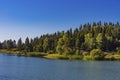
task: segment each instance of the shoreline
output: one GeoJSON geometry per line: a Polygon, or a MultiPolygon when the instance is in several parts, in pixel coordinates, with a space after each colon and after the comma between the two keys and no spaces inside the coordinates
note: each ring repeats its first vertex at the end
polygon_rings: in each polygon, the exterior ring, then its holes
{"type": "Polygon", "coordinates": [[[94,60],[93,60],[91,56],[89,55],[65,55],[55,54],[51,54],[40,52],[28,52],[20,51],[6,50],[5,49],[3,50],[4,49],[0,50],[0,53],[12,55],[19,56],[32,57],[36,57],[48,59],[59,60],[78,60],[91,61],[120,61],[120,54],[112,54],[110,53],[104,56],[104,58],[97,60],[98,59],[94,60]]]}

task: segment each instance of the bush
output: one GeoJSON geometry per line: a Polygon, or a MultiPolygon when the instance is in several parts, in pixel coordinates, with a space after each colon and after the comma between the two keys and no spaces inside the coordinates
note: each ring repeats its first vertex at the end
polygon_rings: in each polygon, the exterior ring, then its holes
{"type": "Polygon", "coordinates": [[[86,56],[90,53],[86,52],[83,52],[82,55],[84,56],[86,56]]]}
{"type": "Polygon", "coordinates": [[[83,58],[83,60],[91,60],[91,56],[87,55],[86,54],[83,58]]]}
{"type": "Polygon", "coordinates": [[[116,54],[114,56],[115,61],[116,60],[120,60],[120,55],[116,54]]]}
{"type": "Polygon", "coordinates": [[[52,50],[50,50],[46,53],[51,54],[55,52],[52,50]]]}
{"type": "Polygon", "coordinates": [[[114,55],[110,54],[108,55],[107,55],[103,58],[106,60],[114,60],[114,55]]]}
{"type": "Polygon", "coordinates": [[[25,56],[30,57],[42,57],[46,55],[46,54],[38,52],[28,52],[28,54],[27,52],[25,56]]]}
{"type": "Polygon", "coordinates": [[[120,47],[117,47],[116,49],[118,54],[120,54],[120,47]]]}
{"type": "Polygon", "coordinates": [[[75,52],[76,55],[79,55],[80,53],[81,52],[77,49],[75,52]]]}
{"type": "Polygon", "coordinates": [[[83,56],[77,55],[69,55],[69,57],[68,55],[69,59],[74,60],[82,60],[83,56]]]}
{"type": "Polygon", "coordinates": [[[99,49],[93,49],[90,53],[91,59],[94,60],[98,60],[103,59],[103,55],[104,55],[102,51],[99,49]]]}
{"type": "Polygon", "coordinates": [[[64,49],[65,56],[66,55],[73,54],[73,52],[71,48],[68,47],[64,49]]]}

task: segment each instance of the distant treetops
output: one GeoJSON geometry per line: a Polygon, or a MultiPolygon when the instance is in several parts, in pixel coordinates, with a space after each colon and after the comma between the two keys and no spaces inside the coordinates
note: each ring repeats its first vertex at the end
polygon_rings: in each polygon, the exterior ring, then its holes
{"type": "Polygon", "coordinates": [[[13,48],[17,48],[19,51],[36,52],[54,53],[65,54],[80,54],[81,50],[88,51],[90,51],[94,49],[98,49],[104,51],[119,51],[120,53],[120,26],[118,22],[116,24],[109,22],[111,23],[106,23],[102,24],[101,22],[95,23],[95,22],[92,24],[88,23],[80,26],[80,27],[75,29],[75,30],[70,29],[66,31],[59,31],[52,34],[49,34],[43,35],[39,37],[35,37],[34,39],[29,39],[28,36],[23,44],[21,37],[17,42],[14,40],[6,40],[1,43],[0,44],[0,49],[7,49],[9,50],[13,48]]]}

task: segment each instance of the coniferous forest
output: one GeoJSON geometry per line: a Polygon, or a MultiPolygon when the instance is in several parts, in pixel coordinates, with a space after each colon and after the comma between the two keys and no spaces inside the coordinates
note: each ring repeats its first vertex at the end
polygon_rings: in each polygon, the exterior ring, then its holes
{"type": "Polygon", "coordinates": [[[95,22],[93,23],[89,23],[82,25],[81,26],[73,30],[71,27],[69,30],[65,31],[59,31],[52,34],[46,34],[39,36],[41,37],[36,37],[32,39],[31,40],[28,36],[25,41],[24,43],[22,40],[22,38],[21,38],[17,41],[11,39],[9,40],[4,40],[4,41],[0,43],[0,49],[4,49],[9,50],[15,49],[19,51],[28,52],[41,52],[50,54],[53,53],[51,54],[70,55],[75,55],[73,54],[80,55],[88,55],[90,53],[92,56],[94,53],[97,54],[102,55],[103,52],[113,52],[120,53],[120,26],[119,22],[115,23],[110,22],[108,23],[104,22],[104,23],[99,22],[95,22]]]}

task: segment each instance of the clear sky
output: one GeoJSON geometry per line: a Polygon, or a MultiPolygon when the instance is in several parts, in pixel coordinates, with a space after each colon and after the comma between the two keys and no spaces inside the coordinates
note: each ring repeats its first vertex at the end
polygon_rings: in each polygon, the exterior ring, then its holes
{"type": "Polygon", "coordinates": [[[58,32],[56,31],[66,30],[70,28],[80,27],[78,26],[81,24],[83,24],[89,22],[93,22],[93,21],[97,22],[101,20],[102,22],[106,21],[107,22],[112,21],[110,22],[115,22],[120,21],[120,0],[0,0],[0,41],[2,41],[6,39],[14,39],[16,40],[21,37],[22,37],[23,41],[27,36],[31,38],[42,35],[42,34],[51,33],[58,32]]]}

